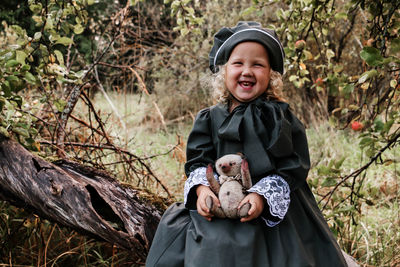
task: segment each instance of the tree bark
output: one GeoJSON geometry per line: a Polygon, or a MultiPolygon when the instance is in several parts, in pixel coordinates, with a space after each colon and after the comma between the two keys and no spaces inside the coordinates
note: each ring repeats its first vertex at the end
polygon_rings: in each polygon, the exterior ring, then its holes
{"type": "Polygon", "coordinates": [[[161,198],[157,206],[154,196],[146,197],[145,191],[140,191],[130,187],[123,186],[106,173],[92,168],[83,166],[73,162],[63,161],[56,163],[50,163],[30,153],[15,141],[0,136],[0,199],[8,201],[15,205],[32,210],[40,216],[114,244],[122,248],[132,251],[132,257],[136,259],[145,259],[162,213],[166,209],[161,198]]]}

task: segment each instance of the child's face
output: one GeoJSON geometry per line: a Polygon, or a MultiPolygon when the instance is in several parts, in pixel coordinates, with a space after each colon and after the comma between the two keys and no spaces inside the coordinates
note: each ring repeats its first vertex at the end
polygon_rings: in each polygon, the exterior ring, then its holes
{"type": "Polygon", "coordinates": [[[237,45],[233,50],[226,65],[225,82],[226,87],[235,98],[233,101],[233,106],[237,106],[239,104],[238,100],[241,102],[248,102],[253,100],[265,92],[269,84],[270,76],[270,67],[268,54],[264,46],[256,42],[244,42],[237,45]]]}

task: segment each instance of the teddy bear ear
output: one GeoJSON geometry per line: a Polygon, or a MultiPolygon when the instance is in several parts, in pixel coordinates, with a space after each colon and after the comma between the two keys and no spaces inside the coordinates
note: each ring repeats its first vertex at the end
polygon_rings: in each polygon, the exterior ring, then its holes
{"type": "Polygon", "coordinates": [[[245,158],[245,155],[243,153],[239,152],[235,153],[238,155],[243,159],[245,158]]]}

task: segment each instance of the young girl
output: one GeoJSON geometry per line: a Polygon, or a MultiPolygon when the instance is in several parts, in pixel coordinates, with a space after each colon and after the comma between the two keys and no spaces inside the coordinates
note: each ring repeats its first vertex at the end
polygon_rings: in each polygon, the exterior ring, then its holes
{"type": "Polygon", "coordinates": [[[187,162],[184,167],[188,178],[185,185],[184,196],[184,204],[176,203],[166,211],[160,223],[147,258],[146,266],[269,266],[273,267],[296,266],[317,266],[332,267],[347,266],[340,249],[329,229],[306,182],[306,178],[310,165],[307,142],[303,125],[291,112],[287,103],[283,102],[279,94],[282,81],[284,54],[282,46],[274,31],[261,28],[261,24],[254,22],[239,22],[234,28],[223,28],[214,36],[214,45],[210,53],[210,68],[216,75],[214,87],[218,104],[200,111],[197,116],[187,144],[187,162]],[[242,152],[248,160],[253,186],[240,205],[248,202],[252,205],[247,217],[237,220],[215,218],[206,205],[205,198],[210,195],[218,205],[218,199],[210,189],[205,174],[207,165],[225,154],[242,152]]]}

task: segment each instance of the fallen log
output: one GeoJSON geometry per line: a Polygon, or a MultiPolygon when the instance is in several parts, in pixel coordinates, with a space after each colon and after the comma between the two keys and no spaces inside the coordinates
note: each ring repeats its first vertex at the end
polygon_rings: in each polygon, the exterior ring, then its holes
{"type": "Polygon", "coordinates": [[[60,161],[56,163],[50,163],[31,153],[16,142],[0,135],[0,199],[8,201],[17,206],[31,210],[42,217],[106,241],[131,251],[134,259],[145,259],[160,219],[165,207],[162,199],[158,202],[154,196],[133,188],[128,186],[123,186],[106,173],[92,168],[83,166],[73,162],[65,161],[60,161]]]}

